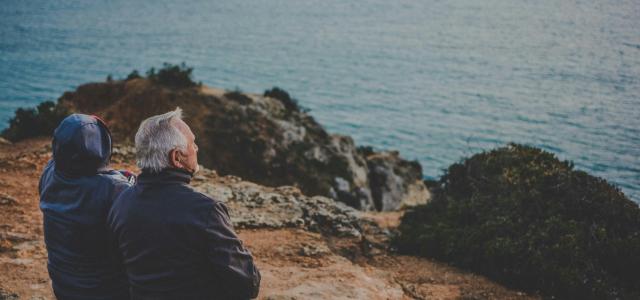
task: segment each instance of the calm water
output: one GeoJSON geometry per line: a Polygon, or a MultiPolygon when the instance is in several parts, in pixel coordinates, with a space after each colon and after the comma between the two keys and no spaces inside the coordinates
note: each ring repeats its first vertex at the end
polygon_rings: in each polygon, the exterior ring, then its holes
{"type": "Polygon", "coordinates": [[[291,92],[330,131],[352,135],[358,143],[399,150],[406,157],[420,160],[428,177],[440,176],[442,169],[462,157],[512,141],[539,146],[576,163],[577,167],[614,182],[636,201],[640,201],[640,4],[637,0],[569,1],[530,0],[436,1],[340,0],[144,1],[56,1],[0,0],[0,128],[4,128],[14,109],[59,97],[62,93],[88,81],[103,81],[108,74],[123,78],[133,69],[143,70],[169,62],[185,62],[195,67],[195,78],[213,86],[259,93],[275,84],[291,92]]]}

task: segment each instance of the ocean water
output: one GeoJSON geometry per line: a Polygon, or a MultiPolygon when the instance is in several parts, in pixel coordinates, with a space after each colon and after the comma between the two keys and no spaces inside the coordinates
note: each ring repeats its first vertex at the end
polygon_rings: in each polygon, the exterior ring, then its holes
{"type": "Polygon", "coordinates": [[[124,78],[133,68],[143,71],[166,62],[183,62],[195,67],[194,78],[208,85],[259,93],[275,85],[286,89],[330,131],[353,136],[357,143],[381,149],[398,149],[404,157],[421,161],[426,177],[437,178],[448,165],[478,151],[494,148],[512,141],[542,147],[562,158],[574,161],[577,168],[602,177],[619,186],[630,198],[640,202],[640,3],[636,0],[569,1],[529,0],[428,0],[422,1],[350,0],[134,1],[63,1],[0,0],[0,128],[4,128],[16,107],[33,106],[42,101],[56,99],[64,92],[89,81],[103,81],[109,73],[124,78]]]}

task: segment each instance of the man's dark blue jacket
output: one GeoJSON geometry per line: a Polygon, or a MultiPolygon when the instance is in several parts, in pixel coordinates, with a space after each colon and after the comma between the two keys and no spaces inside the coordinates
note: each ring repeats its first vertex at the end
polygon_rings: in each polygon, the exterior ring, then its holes
{"type": "Polygon", "coordinates": [[[233,230],[225,204],[193,190],[189,185],[192,175],[185,171],[177,169],[166,169],[159,173],[142,173],[133,187],[127,189],[115,200],[108,217],[108,224],[125,266],[131,287],[131,299],[244,299],[256,297],[259,289],[260,275],[249,251],[245,249],[233,230]]]}
{"type": "Polygon", "coordinates": [[[44,218],[44,233],[48,254],[48,268],[54,292],[58,299],[129,299],[128,286],[123,267],[119,265],[114,252],[110,246],[107,232],[106,217],[113,200],[118,193],[130,185],[127,180],[121,173],[106,169],[111,155],[111,137],[104,123],[95,117],[86,115],[73,114],[62,121],[54,133],[52,145],[53,157],[44,170],[39,183],[40,205],[44,218]]]}

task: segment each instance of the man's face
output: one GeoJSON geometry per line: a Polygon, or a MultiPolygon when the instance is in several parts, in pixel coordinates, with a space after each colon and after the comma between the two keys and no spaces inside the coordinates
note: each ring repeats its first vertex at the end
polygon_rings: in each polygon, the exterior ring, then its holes
{"type": "Polygon", "coordinates": [[[173,121],[173,125],[184,135],[187,140],[187,147],[186,151],[179,150],[177,155],[178,159],[178,163],[177,167],[179,167],[193,173],[197,172],[199,168],[197,157],[198,148],[195,142],[195,136],[192,132],[189,126],[183,121],[178,119],[178,120],[173,121]]]}

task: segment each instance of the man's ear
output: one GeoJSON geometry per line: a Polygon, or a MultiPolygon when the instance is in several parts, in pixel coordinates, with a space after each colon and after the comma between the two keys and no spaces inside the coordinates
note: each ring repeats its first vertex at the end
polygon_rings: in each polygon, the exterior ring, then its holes
{"type": "Polygon", "coordinates": [[[178,168],[182,168],[183,166],[181,162],[181,154],[179,150],[178,149],[174,149],[169,152],[169,161],[172,166],[178,168]]]}

